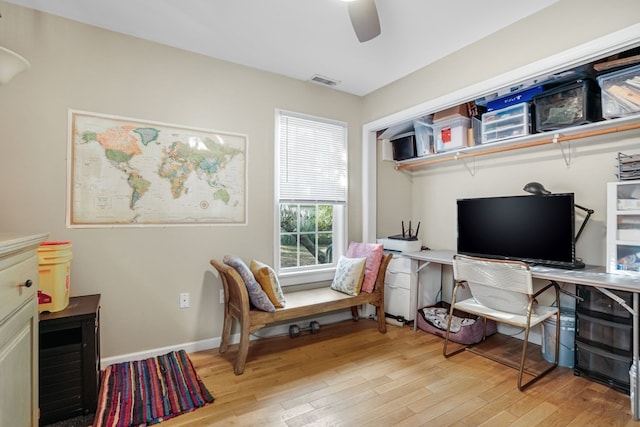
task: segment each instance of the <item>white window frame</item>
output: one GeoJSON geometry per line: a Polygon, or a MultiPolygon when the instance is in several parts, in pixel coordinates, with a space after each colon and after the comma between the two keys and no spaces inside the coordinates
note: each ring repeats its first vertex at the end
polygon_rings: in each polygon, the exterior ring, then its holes
{"type": "MultiPolygon", "coordinates": [[[[338,125],[344,127],[344,151],[345,161],[348,165],[347,153],[348,149],[348,124],[344,122],[283,110],[277,108],[275,112],[274,164],[274,266],[282,286],[318,282],[325,282],[333,279],[337,262],[340,256],[345,254],[346,250],[348,209],[347,205],[348,195],[348,186],[344,202],[314,201],[299,201],[302,204],[310,205],[317,204],[330,204],[334,206],[333,219],[333,250],[332,263],[313,266],[296,267],[289,269],[280,269],[280,262],[280,154],[280,117],[284,115],[325,123],[338,125]]],[[[293,203],[297,201],[289,201],[293,203]]]]}

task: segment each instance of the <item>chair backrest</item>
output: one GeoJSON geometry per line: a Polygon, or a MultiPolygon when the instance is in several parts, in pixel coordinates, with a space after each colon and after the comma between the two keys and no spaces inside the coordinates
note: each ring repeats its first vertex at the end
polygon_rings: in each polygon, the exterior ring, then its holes
{"type": "Polygon", "coordinates": [[[246,287],[242,278],[235,268],[218,261],[215,259],[211,259],[210,264],[219,272],[223,286],[225,298],[225,308],[233,315],[236,313],[243,313],[249,308],[249,296],[246,287]]]}
{"type": "Polygon", "coordinates": [[[485,259],[456,254],[453,260],[454,280],[466,282],[472,295],[477,302],[485,306],[496,310],[519,314],[525,314],[533,294],[532,276],[528,264],[518,261],[485,259]]]}

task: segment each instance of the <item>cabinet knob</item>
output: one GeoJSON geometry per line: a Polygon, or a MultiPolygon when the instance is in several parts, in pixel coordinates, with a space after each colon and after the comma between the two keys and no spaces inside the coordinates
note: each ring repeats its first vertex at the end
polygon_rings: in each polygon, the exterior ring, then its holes
{"type": "Polygon", "coordinates": [[[33,281],[31,279],[27,279],[24,284],[19,285],[20,287],[24,287],[29,288],[33,285],[33,281]]]}

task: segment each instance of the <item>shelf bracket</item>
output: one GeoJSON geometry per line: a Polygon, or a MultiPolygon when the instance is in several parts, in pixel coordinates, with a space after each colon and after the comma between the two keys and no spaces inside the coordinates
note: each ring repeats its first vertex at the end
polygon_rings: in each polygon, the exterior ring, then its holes
{"type": "Polygon", "coordinates": [[[456,153],[455,155],[455,159],[458,160],[462,160],[463,163],[465,167],[471,175],[471,176],[475,176],[476,169],[475,166],[475,157],[472,157],[472,161],[473,159],[472,165],[473,169],[470,168],[464,157],[459,157],[459,153],[456,153]]]}
{"type": "Polygon", "coordinates": [[[560,149],[565,163],[567,167],[569,167],[571,162],[571,151],[570,140],[566,143],[570,145],[569,146],[568,153],[566,153],[564,149],[563,144],[559,143],[560,134],[558,133],[554,133],[552,141],[553,143],[558,145],[560,149]]]}

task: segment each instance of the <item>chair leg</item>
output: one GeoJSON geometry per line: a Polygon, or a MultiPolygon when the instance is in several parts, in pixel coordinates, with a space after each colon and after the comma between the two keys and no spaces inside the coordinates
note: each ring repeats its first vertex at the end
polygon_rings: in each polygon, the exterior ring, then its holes
{"type": "Polygon", "coordinates": [[[380,333],[385,333],[387,332],[386,321],[385,317],[384,308],[381,304],[376,307],[376,311],[378,323],[378,329],[380,333]]]}
{"type": "Polygon", "coordinates": [[[351,308],[352,318],[354,321],[358,321],[359,320],[359,316],[358,307],[356,306],[352,306],[351,308]]]}
{"type": "Polygon", "coordinates": [[[222,334],[221,338],[221,342],[219,350],[220,353],[225,353],[228,349],[230,338],[231,329],[233,321],[232,315],[225,313],[224,317],[222,334]]]}
{"type": "Polygon", "coordinates": [[[239,349],[234,368],[234,372],[236,375],[240,375],[243,373],[248,353],[250,337],[249,325],[241,322],[241,331],[240,338],[239,349]]]}
{"type": "Polygon", "coordinates": [[[537,379],[539,377],[536,377],[527,383],[526,382],[523,386],[522,382],[525,362],[526,360],[526,353],[530,328],[530,325],[527,325],[525,329],[525,333],[523,341],[521,357],[520,363],[518,371],[518,378],[517,382],[518,388],[521,391],[537,379]]]}
{"type": "Polygon", "coordinates": [[[525,329],[525,333],[523,342],[521,360],[518,372],[518,380],[517,385],[519,390],[522,391],[540,379],[558,366],[559,356],[559,334],[560,330],[559,326],[560,318],[558,309],[556,316],[557,320],[556,325],[556,339],[555,360],[553,364],[542,372],[535,376],[530,380],[523,384],[522,382],[526,357],[526,353],[530,328],[529,321],[525,329]]]}
{"type": "Polygon", "coordinates": [[[449,353],[447,351],[449,340],[450,329],[452,321],[457,292],[458,286],[457,282],[455,286],[453,292],[451,305],[448,318],[444,344],[443,349],[443,357],[447,358],[456,354],[466,349],[469,346],[462,345],[455,350],[449,353]]]}

